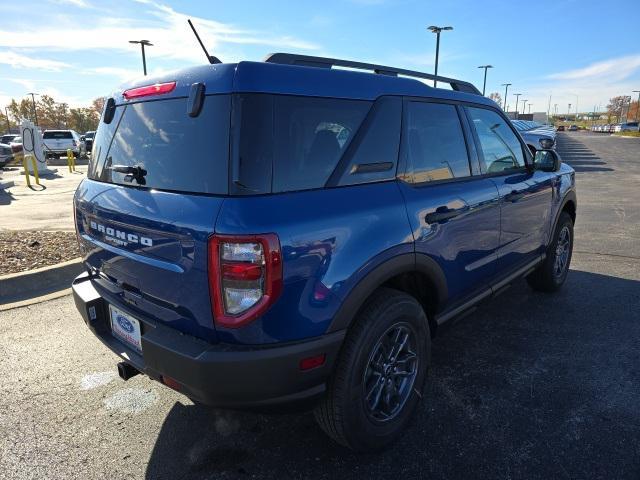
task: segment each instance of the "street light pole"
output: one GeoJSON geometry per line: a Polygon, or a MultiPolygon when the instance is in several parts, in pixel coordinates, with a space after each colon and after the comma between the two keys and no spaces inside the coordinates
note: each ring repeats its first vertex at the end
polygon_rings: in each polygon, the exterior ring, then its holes
{"type": "Polygon", "coordinates": [[[32,99],[32,105],[35,121],[35,125],[38,126],[38,121],[36,105],[35,100],[35,95],[40,95],[39,93],[35,93],[31,92],[26,95],[31,95],[32,99]]]}
{"type": "Polygon", "coordinates": [[[568,118],[570,113],[571,103],[569,103],[568,106],[567,116],[567,120],[568,122],[568,118]]]}
{"type": "MultiPolygon", "coordinates": [[[[453,30],[453,27],[449,26],[443,27],[434,26],[430,26],[426,28],[432,32],[436,34],[436,43],[435,66],[435,75],[437,78],[438,72],[439,49],[440,39],[440,35],[442,31],[453,30]]],[[[434,89],[437,85],[437,79],[434,79],[434,89]]]]}
{"type": "Polygon", "coordinates": [[[9,118],[7,107],[5,105],[4,109],[5,113],[5,117],[7,126],[7,133],[11,133],[11,130],[9,118]]]}
{"type": "Polygon", "coordinates": [[[485,96],[486,84],[487,75],[487,71],[489,68],[493,68],[493,66],[491,65],[484,65],[482,66],[478,66],[478,68],[483,68],[484,70],[484,78],[482,95],[485,96]]]}
{"type": "Polygon", "coordinates": [[[507,107],[507,97],[508,87],[513,84],[510,83],[506,83],[501,85],[501,86],[505,86],[504,105],[504,111],[507,112],[508,112],[507,107]]]}
{"type": "Polygon", "coordinates": [[[528,113],[531,114],[531,109],[532,105],[533,104],[529,103],[528,108],[528,113]]]}
{"type": "Polygon", "coordinates": [[[638,93],[638,99],[636,107],[635,118],[636,122],[640,120],[640,90],[634,90],[633,93],[638,93]]]}
{"type": "Polygon", "coordinates": [[[526,99],[524,99],[523,102],[523,115],[525,114],[526,106],[526,104],[528,100],[526,99]]]}
{"type": "Polygon", "coordinates": [[[145,50],[145,46],[153,46],[153,44],[148,40],[130,40],[129,43],[134,44],[140,44],[141,48],[143,65],[143,70],[145,77],[147,74],[146,61],[145,50]]]}

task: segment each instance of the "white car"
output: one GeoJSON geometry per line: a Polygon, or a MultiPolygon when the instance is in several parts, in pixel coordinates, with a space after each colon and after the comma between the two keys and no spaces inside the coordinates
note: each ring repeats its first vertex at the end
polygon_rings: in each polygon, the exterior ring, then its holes
{"type": "Polygon", "coordinates": [[[86,154],[84,143],[80,139],[80,135],[73,130],[45,130],[43,134],[43,140],[45,148],[45,155],[48,157],[57,157],[66,156],[67,150],[71,150],[76,158],[83,158],[86,154]]]}

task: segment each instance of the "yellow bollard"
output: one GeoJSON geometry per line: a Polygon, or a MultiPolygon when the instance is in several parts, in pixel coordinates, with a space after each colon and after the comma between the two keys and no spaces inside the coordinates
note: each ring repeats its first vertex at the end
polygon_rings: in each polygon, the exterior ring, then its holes
{"type": "Polygon", "coordinates": [[[23,155],[23,164],[26,181],[28,187],[31,188],[31,186],[29,174],[27,164],[27,155],[23,155]]]}
{"type": "Polygon", "coordinates": [[[71,157],[71,161],[73,172],[77,171],[76,170],[75,157],[73,153],[73,151],[71,157]]]}
{"type": "Polygon", "coordinates": [[[73,154],[70,148],[67,151],[67,162],[70,174],[71,172],[72,174],[72,165],[71,163],[73,154]]]}
{"type": "Polygon", "coordinates": [[[34,172],[35,181],[37,185],[41,185],[39,181],[39,176],[35,157],[31,154],[24,154],[23,157],[23,168],[24,168],[27,185],[30,189],[31,187],[30,176],[28,170],[28,160],[30,157],[34,172]]]}

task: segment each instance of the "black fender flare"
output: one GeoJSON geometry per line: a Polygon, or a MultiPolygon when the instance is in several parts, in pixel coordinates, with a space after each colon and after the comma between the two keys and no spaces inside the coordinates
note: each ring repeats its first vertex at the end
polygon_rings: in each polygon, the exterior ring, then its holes
{"type": "Polygon", "coordinates": [[[436,292],[438,305],[442,305],[448,297],[448,290],[445,276],[439,265],[431,258],[425,254],[408,253],[399,255],[384,262],[374,268],[352,288],[335,315],[326,333],[347,329],[366,300],[378,287],[390,279],[402,273],[419,272],[427,276],[435,288],[436,292]]]}
{"type": "Polygon", "coordinates": [[[571,201],[577,212],[577,198],[576,193],[574,189],[570,189],[570,190],[566,192],[555,215],[555,217],[547,239],[547,246],[550,243],[560,216],[568,202],[571,201]]]}

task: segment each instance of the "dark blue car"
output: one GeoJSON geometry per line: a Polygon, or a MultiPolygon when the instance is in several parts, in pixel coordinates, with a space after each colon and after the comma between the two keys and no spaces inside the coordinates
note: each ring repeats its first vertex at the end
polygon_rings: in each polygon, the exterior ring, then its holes
{"type": "Polygon", "coordinates": [[[311,404],[321,427],[338,442],[356,450],[377,450],[395,439],[410,421],[422,394],[430,359],[430,343],[441,325],[525,275],[534,289],[554,292],[565,282],[571,257],[576,206],[574,171],[548,149],[532,153],[499,107],[466,82],[437,77],[452,89],[431,88],[424,82],[430,75],[382,66],[277,53],[264,61],[199,67],[125,86],[107,101],[95,138],[88,175],[75,194],[76,227],[86,269],[73,283],[76,304],[90,330],[122,359],[118,369],[125,380],[141,372],[203,404],[238,409],[311,404]]]}

